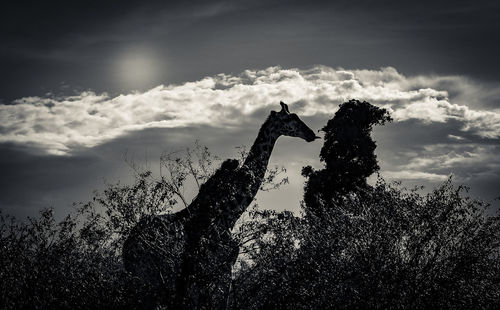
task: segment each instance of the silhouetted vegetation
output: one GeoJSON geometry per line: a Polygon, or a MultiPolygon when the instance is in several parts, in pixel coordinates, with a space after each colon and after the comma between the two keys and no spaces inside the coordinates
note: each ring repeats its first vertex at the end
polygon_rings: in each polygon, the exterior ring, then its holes
{"type": "Polygon", "coordinates": [[[370,135],[373,125],[382,125],[392,120],[387,112],[366,102],[352,100],[341,105],[339,110],[323,129],[325,140],[320,156],[326,167],[316,171],[309,167],[302,169],[307,178],[301,216],[297,217],[288,211],[279,213],[255,210],[240,229],[248,234],[254,234],[255,240],[243,249],[247,257],[236,272],[233,299],[235,309],[292,309],[373,308],[495,308],[500,300],[500,263],[499,259],[500,217],[486,216],[488,204],[468,198],[466,187],[453,185],[451,178],[428,195],[421,195],[417,189],[406,189],[396,184],[388,184],[380,178],[375,186],[370,186],[366,179],[379,169],[374,151],[376,146],[370,135]]]}
{"type": "Polygon", "coordinates": [[[165,154],[161,160],[163,175],[156,179],[150,171],[133,166],[135,173],[135,181],[133,185],[109,184],[103,192],[96,192],[93,200],[87,203],[77,204],[74,212],[59,223],[56,223],[51,209],[41,211],[39,218],[30,218],[26,221],[22,222],[2,214],[0,218],[1,234],[0,245],[2,249],[0,254],[1,292],[0,308],[129,308],[144,304],[144,292],[148,290],[148,285],[134,279],[124,270],[121,255],[123,243],[130,231],[142,217],[146,216],[171,212],[174,207],[181,207],[187,199],[184,194],[184,184],[195,178],[200,183],[213,172],[213,164],[218,162],[218,158],[212,155],[207,148],[196,144],[195,148],[182,152],[165,154]]]}
{"type": "MultiPolygon", "coordinates": [[[[500,301],[500,217],[488,215],[488,204],[468,197],[467,188],[454,185],[451,178],[428,194],[422,194],[419,188],[407,189],[396,183],[389,184],[380,177],[375,185],[369,185],[365,179],[379,170],[374,152],[376,146],[370,135],[373,125],[382,125],[391,120],[387,112],[367,103],[353,100],[345,103],[323,129],[326,138],[320,156],[325,169],[304,168],[303,173],[307,178],[301,214],[263,210],[254,205],[240,220],[233,232],[233,237],[239,244],[240,253],[234,268],[228,307],[234,309],[253,309],[430,308],[496,308],[500,301]]],[[[0,212],[0,308],[130,308],[143,306],[147,300],[148,284],[140,281],[124,271],[121,255],[123,242],[137,222],[145,216],[163,214],[187,205],[189,198],[183,194],[188,183],[198,187],[213,174],[220,161],[205,148],[198,145],[184,153],[171,153],[162,158],[162,176],[155,178],[151,172],[138,170],[135,183],[131,185],[112,184],[87,203],[77,205],[76,211],[57,223],[50,209],[42,211],[39,217],[20,222],[0,212]]],[[[280,169],[276,166],[270,172],[262,187],[273,188],[285,183],[280,169]]],[[[164,248],[169,256],[179,255],[177,248],[164,248]]]]}
{"type": "Polygon", "coordinates": [[[374,152],[376,145],[370,135],[374,125],[382,125],[393,120],[385,109],[378,108],[364,101],[352,100],[342,104],[335,115],[322,130],[325,134],[324,143],[320,153],[320,160],[325,164],[325,168],[315,172],[311,167],[304,167],[302,173],[308,180],[305,186],[304,200],[308,209],[312,211],[320,206],[333,208],[337,198],[341,198],[343,194],[367,187],[366,179],[380,169],[374,152]]]}
{"type": "Polygon", "coordinates": [[[498,217],[485,216],[486,204],[466,197],[466,188],[453,186],[450,179],[428,195],[421,195],[415,190],[407,190],[380,180],[376,186],[357,190],[344,196],[335,203],[335,208],[322,208],[320,212],[309,213],[305,210],[305,216],[297,217],[288,212],[256,211],[251,220],[242,225],[250,232],[258,232],[253,245],[245,248],[249,262],[242,262],[241,268],[235,274],[234,309],[291,309],[372,308],[414,308],[418,309],[437,308],[495,308],[500,300],[500,270],[499,257],[500,221],[498,217]]]}

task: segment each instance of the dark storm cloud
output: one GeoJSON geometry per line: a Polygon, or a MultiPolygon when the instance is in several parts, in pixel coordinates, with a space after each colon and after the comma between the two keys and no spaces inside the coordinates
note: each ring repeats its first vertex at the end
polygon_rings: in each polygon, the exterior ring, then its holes
{"type": "MultiPolygon", "coordinates": [[[[165,45],[172,45],[172,40],[165,40],[165,35],[169,34],[201,17],[210,15],[213,5],[200,1],[147,1],[104,2],[100,1],[16,1],[3,3],[0,12],[0,66],[4,69],[1,78],[0,97],[7,102],[16,97],[25,95],[63,92],[67,94],[68,90],[62,89],[61,85],[71,85],[69,91],[93,88],[98,91],[120,91],[124,88],[112,81],[116,78],[109,67],[119,52],[132,46],[140,45],[145,42],[161,52],[165,52],[165,45]],[[163,37],[157,37],[159,32],[163,37]]],[[[145,85],[126,86],[132,88],[141,88],[145,85]]],[[[161,80],[153,82],[159,84],[161,80]]]]}
{"type": "MultiPolygon", "coordinates": [[[[400,1],[247,1],[151,2],[130,1],[113,4],[109,2],[60,2],[9,2],[2,7],[0,62],[3,72],[0,85],[0,97],[6,101],[26,95],[39,95],[49,92],[69,92],[63,86],[115,93],[137,89],[144,90],[162,83],[177,83],[223,72],[239,72],[249,68],[261,68],[273,65],[308,67],[315,64],[353,68],[377,68],[381,66],[394,66],[404,73],[424,73],[467,74],[482,78],[498,80],[499,67],[496,57],[500,51],[499,43],[494,39],[499,31],[499,5],[491,1],[455,1],[451,2],[433,1],[406,2],[400,1]],[[147,50],[145,55],[159,71],[141,80],[123,81],[124,72],[115,70],[116,63],[128,49],[147,50]]],[[[132,70],[129,75],[138,74],[132,70]]]]}

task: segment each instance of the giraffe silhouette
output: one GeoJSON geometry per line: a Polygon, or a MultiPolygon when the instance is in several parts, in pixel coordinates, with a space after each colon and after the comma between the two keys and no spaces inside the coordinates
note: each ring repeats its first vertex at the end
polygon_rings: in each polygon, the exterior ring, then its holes
{"type": "Polygon", "coordinates": [[[123,258],[126,270],[136,276],[151,288],[149,295],[142,297],[153,306],[158,303],[177,309],[225,309],[231,281],[231,270],[240,250],[237,242],[232,239],[231,232],[236,222],[253,200],[262,183],[275,142],[282,135],[301,138],[308,142],[313,141],[318,138],[311,129],[294,114],[290,113],[286,104],[280,101],[281,112],[272,111],[261,127],[255,141],[242,165],[236,159],[229,159],[223,162],[218,170],[201,186],[198,194],[188,207],[176,213],[143,218],[132,230],[123,247],[123,258]]]}

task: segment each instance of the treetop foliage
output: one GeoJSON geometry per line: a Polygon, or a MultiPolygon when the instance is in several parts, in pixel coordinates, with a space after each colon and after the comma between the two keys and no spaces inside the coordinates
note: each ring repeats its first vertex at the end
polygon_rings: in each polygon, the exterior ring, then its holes
{"type": "Polygon", "coordinates": [[[309,166],[303,168],[302,174],[308,178],[305,188],[304,198],[306,205],[312,209],[319,204],[328,204],[338,193],[343,194],[361,187],[366,187],[366,178],[379,170],[377,159],[375,154],[376,144],[372,139],[370,134],[374,125],[381,125],[393,121],[387,110],[375,106],[365,101],[351,100],[340,105],[339,109],[322,130],[325,134],[324,143],[320,153],[320,160],[325,163],[325,168],[316,171],[309,166]]]}

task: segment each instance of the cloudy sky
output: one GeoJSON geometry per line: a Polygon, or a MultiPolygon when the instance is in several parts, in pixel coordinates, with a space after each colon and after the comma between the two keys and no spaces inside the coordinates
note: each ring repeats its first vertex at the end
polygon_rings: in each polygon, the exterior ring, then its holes
{"type": "MultiPolygon", "coordinates": [[[[147,161],[152,169],[157,169],[161,153],[192,146],[196,139],[222,157],[236,157],[236,146],[251,145],[260,125],[272,109],[278,110],[281,99],[312,128],[317,131],[332,117],[340,103],[353,98],[367,101],[390,110],[395,121],[374,131],[382,176],[389,180],[404,180],[408,185],[422,184],[432,188],[453,174],[455,182],[470,185],[472,195],[490,201],[500,195],[500,67],[499,61],[500,5],[495,1],[424,1],[408,3],[400,1],[266,1],[150,1],[126,1],[101,3],[96,1],[17,2],[2,5],[0,14],[0,209],[18,216],[33,215],[42,207],[53,206],[60,216],[69,211],[72,202],[90,200],[93,189],[103,189],[105,182],[130,182],[132,173],[124,158],[131,158],[139,164],[147,161]]],[[[278,191],[259,195],[260,205],[268,208],[297,210],[304,180],[300,175],[301,166],[321,167],[318,158],[321,140],[310,143],[290,138],[279,138],[270,164],[285,165],[291,183],[278,191]]]]}

